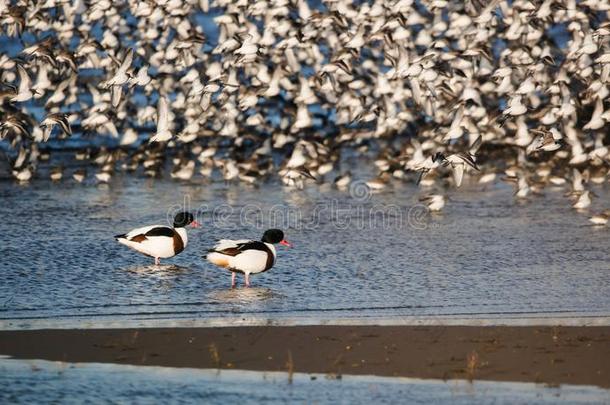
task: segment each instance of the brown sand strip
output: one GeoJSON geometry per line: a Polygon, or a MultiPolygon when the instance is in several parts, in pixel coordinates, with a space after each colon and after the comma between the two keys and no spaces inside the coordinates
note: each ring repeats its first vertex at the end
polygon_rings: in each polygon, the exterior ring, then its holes
{"type": "Polygon", "coordinates": [[[204,368],[232,368],[236,369],[325,373],[337,376],[344,374],[364,374],[449,379],[454,378],[533,382],[552,384],[586,384],[610,388],[610,327],[487,327],[441,326],[309,326],[284,327],[185,328],[77,330],[0,331],[0,353],[23,359],[42,359],[71,362],[105,362],[125,364],[204,368]]]}

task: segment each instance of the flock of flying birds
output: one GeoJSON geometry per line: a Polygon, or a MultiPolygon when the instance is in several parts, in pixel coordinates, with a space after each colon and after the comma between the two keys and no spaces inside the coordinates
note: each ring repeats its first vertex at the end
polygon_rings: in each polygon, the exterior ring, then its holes
{"type": "MultiPolygon", "coordinates": [[[[276,175],[288,186],[300,188],[334,178],[337,188],[348,188],[353,176],[341,167],[345,156],[369,156],[379,175],[365,182],[371,190],[381,190],[396,181],[413,181],[430,190],[467,181],[484,184],[500,180],[515,182],[515,199],[526,199],[547,187],[569,188],[574,209],[585,210],[591,205],[592,185],[608,183],[610,129],[610,3],[605,0],[417,0],[323,1],[291,0],[97,0],[0,0],[1,49],[0,58],[0,140],[16,180],[26,182],[46,164],[52,181],[61,181],[68,169],[51,163],[46,142],[60,143],[68,137],[109,139],[105,147],[85,146],[74,151],[75,159],[93,162],[93,177],[82,166],[70,173],[74,181],[109,182],[116,171],[136,171],[157,178],[171,165],[171,178],[187,180],[195,175],[254,184],[276,175]]],[[[442,210],[446,199],[442,193],[425,197],[432,211],[442,210]]],[[[610,216],[608,210],[589,218],[595,224],[605,224],[610,216]]]]}

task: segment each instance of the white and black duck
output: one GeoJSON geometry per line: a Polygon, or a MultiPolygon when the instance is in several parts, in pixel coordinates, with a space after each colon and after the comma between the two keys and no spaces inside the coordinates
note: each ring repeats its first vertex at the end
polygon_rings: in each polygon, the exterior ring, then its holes
{"type": "Polygon", "coordinates": [[[246,286],[250,287],[250,275],[264,272],[272,268],[275,263],[276,257],[276,252],[274,244],[280,244],[288,247],[292,246],[288,241],[284,239],[284,232],[278,229],[270,229],[264,232],[261,241],[251,240],[230,240],[224,239],[219,241],[207,254],[206,259],[217,266],[222,267],[232,272],[232,277],[231,286],[235,288],[236,282],[236,273],[244,273],[246,286]]]}
{"type": "Polygon", "coordinates": [[[135,229],[125,234],[117,235],[115,237],[118,242],[127,246],[141,253],[154,258],[156,265],[160,264],[160,259],[173,257],[183,251],[187,247],[188,239],[186,226],[199,227],[199,223],[195,220],[193,215],[188,212],[180,212],[175,216],[173,227],[161,225],[155,225],[147,226],[135,229]]]}

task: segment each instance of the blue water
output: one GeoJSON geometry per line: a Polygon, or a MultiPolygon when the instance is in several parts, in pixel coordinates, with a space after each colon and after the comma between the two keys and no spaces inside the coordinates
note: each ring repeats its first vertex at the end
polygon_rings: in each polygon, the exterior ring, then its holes
{"type": "Polygon", "coordinates": [[[290,383],[287,373],[266,373],[262,372],[201,370],[100,364],[78,364],[32,360],[32,361],[0,359],[0,400],[4,403],[81,403],[85,402],[126,403],[155,403],[162,399],[163,403],[203,402],[210,404],[242,403],[246,404],[269,403],[335,403],[340,404],[377,403],[468,404],[475,402],[481,404],[596,404],[610,402],[610,391],[594,387],[582,386],[564,386],[553,388],[527,383],[512,383],[424,380],[359,376],[342,376],[341,380],[325,375],[294,374],[290,383]]]}
{"type": "MultiPolygon", "coordinates": [[[[514,201],[512,188],[502,183],[486,189],[472,184],[450,192],[451,198],[443,214],[429,214],[417,201],[420,191],[413,186],[397,184],[387,192],[354,198],[327,185],[310,187],[300,192],[287,190],[275,183],[264,183],[258,188],[220,183],[157,181],[119,176],[108,186],[82,186],[67,179],[61,187],[41,180],[24,187],[0,181],[2,250],[0,290],[0,322],[27,327],[37,320],[82,321],[152,319],[218,319],[224,317],[319,320],[341,318],[400,319],[411,316],[430,317],[452,315],[503,317],[539,314],[551,316],[559,314],[610,315],[610,256],[608,228],[595,228],[587,225],[587,216],[574,211],[560,189],[522,204],[514,201]],[[230,291],[230,274],[204,261],[205,252],[220,238],[259,238],[265,228],[282,227],[294,248],[278,247],[278,261],[272,270],[253,277],[254,289],[230,291]],[[189,245],[181,255],[164,261],[161,267],[151,266],[153,261],[116,243],[112,236],[146,224],[164,223],[184,206],[197,214],[204,227],[189,231],[189,245]]],[[[605,187],[597,187],[593,211],[603,206],[609,195],[605,187]]]]}

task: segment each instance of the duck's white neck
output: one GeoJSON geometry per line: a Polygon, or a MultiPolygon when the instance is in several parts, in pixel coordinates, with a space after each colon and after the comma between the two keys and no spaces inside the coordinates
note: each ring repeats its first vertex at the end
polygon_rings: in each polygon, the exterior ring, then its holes
{"type": "Polygon", "coordinates": [[[178,227],[180,228],[175,228],[176,232],[178,233],[181,238],[183,242],[184,247],[186,247],[188,242],[188,238],[186,228],[184,227],[178,227]]]}
{"type": "Polygon", "coordinates": [[[274,259],[275,262],[276,256],[276,251],[274,245],[266,242],[265,243],[269,248],[273,255],[274,259]]]}

